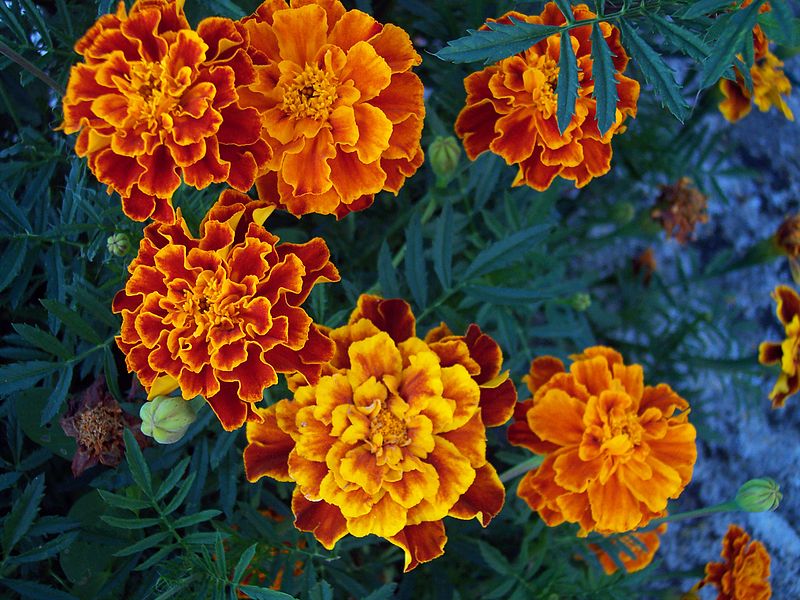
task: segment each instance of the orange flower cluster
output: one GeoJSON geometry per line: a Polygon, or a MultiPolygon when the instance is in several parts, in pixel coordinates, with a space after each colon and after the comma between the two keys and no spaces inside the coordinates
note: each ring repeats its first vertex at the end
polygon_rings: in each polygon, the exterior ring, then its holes
{"type": "Polygon", "coordinates": [[[673,184],[661,186],[661,192],[651,213],[651,217],[660,223],[668,237],[673,237],[681,244],[687,243],[691,238],[698,223],[704,223],[708,222],[707,205],[707,197],[692,185],[692,180],[687,177],[683,177],[673,184]]]}
{"type": "Polygon", "coordinates": [[[66,133],[80,132],[75,145],[77,155],[88,157],[89,167],[99,181],[120,194],[125,215],[140,222],[150,217],[158,221],[171,222],[175,218],[170,199],[182,181],[199,189],[221,181],[247,192],[272,152],[261,136],[261,120],[255,108],[240,106],[237,86],[249,83],[256,77],[249,56],[245,53],[242,28],[229,19],[214,17],[201,22],[196,31],[190,28],[183,11],[183,0],[137,0],[127,15],[122,1],[115,14],[102,16],[76,44],[75,49],[85,60],[72,68],[63,104],[64,116],[63,128],[66,133]]]}
{"type": "Polygon", "coordinates": [[[405,551],[405,571],[441,555],[447,539],[442,520],[447,515],[462,519],[478,518],[484,527],[502,509],[505,490],[486,455],[486,427],[500,426],[511,417],[517,392],[505,373],[501,373],[502,354],[498,345],[473,324],[464,336],[455,336],[443,325],[429,332],[424,340],[416,337],[414,317],[407,302],[362,295],[347,325],[330,332],[337,351],[318,384],[296,387],[293,400],[283,400],[259,412],[263,422],[248,422],[244,460],[247,477],[252,483],[264,476],[297,483],[291,503],[297,528],[311,532],[328,550],[347,533],[360,537],[370,534],[381,536],[405,551]]]}
{"type": "Polygon", "coordinates": [[[384,25],[359,10],[346,11],[340,0],[292,0],[291,6],[282,0],[268,0],[241,22],[250,39],[249,50],[255,63],[256,77],[243,93],[247,105],[258,108],[266,128],[266,138],[274,151],[266,173],[257,183],[260,198],[279,198],[279,205],[298,216],[308,213],[336,214],[338,218],[371,205],[375,194],[385,189],[397,194],[407,177],[413,174],[424,160],[420,143],[424,113],[422,82],[410,69],[421,62],[405,30],[390,24],[384,25]]]}
{"type": "Polygon", "coordinates": [[[510,442],[547,456],[539,468],[526,474],[519,485],[518,493],[551,527],[566,521],[580,524],[580,536],[593,531],[604,534],[632,531],[663,515],[669,499],[678,497],[690,480],[696,458],[695,429],[688,421],[688,403],[666,385],[644,386],[642,368],[638,365],[625,365],[620,354],[610,348],[597,346],[586,349],[583,354],[575,355],[568,372],[559,359],[548,356],[535,359],[525,380],[533,397],[516,406],[515,421],[507,431],[510,442]]]}
{"type": "MultiPolygon", "coordinates": [[[[761,112],[768,112],[772,106],[777,107],[788,120],[794,121],[793,114],[784,97],[791,93],[791,83],[783,71],[784,63],[769,50],[769,41],[760,25],[756,25],[753,30],[754,62],[750,69],[752,84],[752,93],[748,88],[741,73],[734,67],[736,80],[721,79],[718,85],[725,98],[718,106],[722,114],[729,122],[734,123],[749,114],[753,101],[761,112]]],[[[758,10],[762,13],[772,10],[768,3],[764,3],[758,10]]],[[[748,6],[753,0],[746,0],[741,7],[748,6]]]]}
{"type": "Polygon", "coordinates": [[[769,396],[772,401],[772,408],[779,408],[784,406],[787,398],[800,390],[800,377],[798,361],[800,350],[800,297],[791,287],[780,285],[771,293],[777,304],[776,313],[785,330],[786,339],[781,342],[762,342],[759,347],[759,362],[765,365],[780,364],[781,372],[769,396]]]}
{"type": "MultiPolygon", "coordinates": [[[[601,176],[609,171],[612,156],[611,141],[614,134],[623,131],[625,118],[635,116],[640,87],[636,81],[622,75],[628,62],[628,57],[620,42],[620,31],[604,21],[599,25],[613,56],[619,99],[614,123],[604,135],[599,132],[596,117],[596,100],[592,97],[593,89],[590,26],[570,29],[570,37],[579,68],[579,85],[574,116],[563,134],[558,131],[556,85],[559,71],[560,37],[555,35],[537,43],[528,50],[468,76],[464,82],[467,93],[467,102],[455,124],[456,133],[462,138],[468,157],[473,160],[484,151],[489,150],[503,157],[508,165],[518,165],[519,171],[512,185],[528,185],[540,191],[548,188],[556,176],[574,180],[577,187],[583,187],[594,177],[601,176]]],[[[517,21],[547,25],[564,25],[565,18],[554,2],[549,2],[540,16],[527,16],[517,12],[509,12],[495,22],[510,24],[512,16],[517,21]]],[[[596,15],[585,4],[572,7],[575,20],[595,19],[596,15]]]]}
{"type": "Polygon", "coordinates": [[[661,524],[654,530],[642,532],[634,532],[609,542],[616,553],[616,560],[608,552],[596,544],[590,544],[589,548],[593,551],[606,574],[611,575],[617,571],[620,564],[630,573],[643,569],[651,563],[660,545],[660,537],[667,529],[667,524],[661,524]]]}
{"type": "Polygon", "coordinates": [[[237,429],[247,420],[260,419],[251,405],[262,400],[264,389],[277,382],[277,373],[300,373],[308,382],[315,382],[334,351],[333,343],[313,322],[301,307],[315,283],[339,281],[338,271],[330,261],[327,245],[318,237],[305,244],[278,244],[279,239],[260,225],[273,208],[232,190],[225,191],[201,224],[199,238],[192,237],[178,210],[175,223],[147,225],[137,256],[129,266],[130,278],[113,300],[113,312],[122,314],[122,327],[116,343],[125,354],[128,371],[135,372],[151,397],[179,388],[185,400],[202,394],[226,430],[237,429]]]}
{"type": "Polygon", "coordinates": [[[724,562],[709,562],[706,566],[706,575],[699,587],[710,584],[718,589],[717,600],[768,600],[772,594],[769,578],[770,574],[770,556],[763,544],[758,541],[751,541],[749,535],[742,529],[736,525],[731,524],[723,540],[723,548],[721,554],[724,562]]]}

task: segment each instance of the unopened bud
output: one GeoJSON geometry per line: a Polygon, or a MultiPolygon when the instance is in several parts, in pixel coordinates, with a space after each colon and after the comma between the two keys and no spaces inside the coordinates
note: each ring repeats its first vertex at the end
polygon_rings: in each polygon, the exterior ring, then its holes
{"type": "Polygon", "coordinates": [[[773,511],[777,509],[782,498],[779,485],[775,481],[770,478],[756,478],[748,481],[742,485],[736,494],[735,501],[740,510],[751,512],[773,511]]]}
{"type": "Polygon", "coordinates": [[[120,257],[125,256],[131,249],[131,243],[127,234],[123,233],[116,233],[107,238],[107,249],[110,254],[120,257]]]}
{"type": "Polygon", "coordinates": [[[619,202],[613,205],[611,212],[611,218],[613,222],[619,225],[624,225],[632,221],[635,216],[636,212],[634,205],[629,202],[619,202]]]}
{"type": "Polygon", "coordinates": [[[581,292],[575,294],[571,297],[569,302],[573,309],[580,312],[586,311],[590,307],[592,302],[590,294],[581,292]]]}
{"type": "Polygon", "coordinates": [[[455,173],[459,163],[461,151],[458,140],[451,136],[446,137],[437,137],[430,145],[428,149],[431,166],[440,183],[445,184],[450,180],[455,173]]]}
{"type": "Polygon", "coordinates": [[[158,396],[142,405],[139,416],[142,420],[141,431],[146,435],[153,438],[160,444],[170,444],[179,441],[183,436],[188,428],[196,420],[196,413],[188,402],[179,397],[158,396]]]}

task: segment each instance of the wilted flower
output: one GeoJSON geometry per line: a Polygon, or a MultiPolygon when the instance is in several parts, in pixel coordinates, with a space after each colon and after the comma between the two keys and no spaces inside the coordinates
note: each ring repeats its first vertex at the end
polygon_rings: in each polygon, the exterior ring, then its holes
{"type": "Polygon", "coordinates": [[[128,14],[122,1],[113,15],[103,15],[75,45],[75,49],[85,60],[72,68],[63,103],[64,119],[62,129],[67,133],[80,132],[75,145],[76,154],[88,157],[89,167],[98,180],[121,195],[124,214],[138,222],[149,218],[170,223],[174,217],[170,199],[182,180],[198,189],[221,181],[247,192],[270,155],[270,149],[261,138],[261,123],[257,110],[240,106],[237,86],[251,83],[255,77],[251,61],[244,49],[245,34],[232,20],[216,17],[204,20],[192,31],[183,13],[183,0],[137,0],[128,14]]]}
{"type": "Polygon", "coordinates": [[[161,444],[170,444],[179,441],[183,436],[188,428],[196,419],[196,414],[194,410],[186,401],[179,397],[161,396],[156,397],[142,405],[140,409],[140,416],[142,420],[141,429],[143,434],[154,439],[161,444]]]}
{"type": "Polygon", "coordinates": [[[254,482],[264,476],[296,483],[292,504],[297,529],[311,532],[328,549],[347,533],[360,537],[373,533],[404,549],[406,572],[441,555],[447,539],[442,520],[447,515],[462,519],[478,518],[484,527],[502,509],[505,490],[486,455],[486,427],[500,426],[510,418],[517,395],[513,384],[501,370],[502,354],[497,344],[473,324],[464,336],[454,336],[444,325],[430,331],[424,340],[415,336],[415,320],[407,302],[362,295],[347,325],[330,332],[338,348],[325,376],[315,385],[296,387],[293,397],[259,411],[264,421],[248,423],[244,459],[247,478],[254,482]]]}
{"type": "Polygon", "coordinates": [[[358,10],[346,11],[339,0],[293,0],[291,7],[284,0],[268,0],[241,22],[250,39],[249,50],[255,64],[256,78],[243,93],[247,104],[260,110],[274,155],[268,164],[268,173],[256,181],[260,197],[280,205],[296,216],[313,213],[344,215],[371,206],[375,194],[385,189],[397,194],[406,179],[416,171],[424,159],[420,143],[424,113],[422,81],[409,70],[422,62],[405,31],[395,25],[378,23],[374,18],[358,10]]]}
{"type": "Polygon", "coordinates": [[[66,435],[75,438],[77,445],[71,467],[73,475],[77,477],[87,469],[99,463],[113,467],[120,463],[125,451],[123,433],[125,428],[131,429],[140,446],[144,447],[147,443],[139,428],[140,421],[137,417],[123,412],[118,403],[108,391],[104,379],[97,379],[92,385],[80,394],[72,397],[69,402],[67,412],[59,421],[66,435]]]}
{"type": "Polygon", "coordinates": [[[781,372],[769,396],[772,401],[772,408],[778,408],[784,406],[787,398],[800,390],[800,376],[798,372],[798,358],[800,350],[800,296],[790,287],[783,285],[778,285],[772,293],[772,297],[777,303],[776,312],[779,319],[784,326],[786,339],[781,342],[762,342],[759,347],[759,362],[765,365],[780,364],[781,372]]]}
{"type": "Polygon", "coordinates": [[[718,592],[717,600],[768,600],[772,594],[769,578],[770,574],[770,556],[763,544],[758,541],[750,541],[750,536],[742,529],[736,525],[731,524],[723,540],[723,548],[721,554],[724,562],[709,562],[705,569],[706,575],[699,587],[710,584],[717,588],[718,592]]]}
{"type": "Polygon", "coordinates": [[[800,212],[789,216],[784,219],[776,231],[774,237],[775,243],[783,254],[791,258],[797,259],[800,255],[800,212]]]}
{"type": "MultiPolygon", "coordinates": [[[[472,160],[487,149],[499,155],[510,165],[515,164],[520,168],[513,185],[528,185],[538,190],[546,190],[557,175],[575,181],[576,187],[583,187],[594,177],[601,176],[609,171],[612,157],[611,138],[624,129],[623,123],[628,116],[635,117],[640,85],[634,80],[622,75],[628,62],[628,57],[620,42],[620,30],[603,21],[599,25],[612,54],[619,99],[614,122],[606,133],[600,134],[596,118],[596,101],[592,96],[593,90],[591,46],[591,26],[572,28],[569,32],[578,65],[578,95],[575,105],[575,114],[562,135],[558,128],[556,88],[559,70],[560,38],[557,34],[539,42],[526,51],[501,61],[467,77],[464,82],[467,93],[467,102],[455,124],[456,133],[462,138],[467,155],[472,160]]],[[[549,2],[540,16],[528,16],[512,11],[497,19],[497,23],[512,24],[511,18],[523,22],[547,25],[564,25],[565,18],[554,2],[549,2]]],[[[575,20],[595,19],[596,15],[584,4],[572,7],[575,20]]]]}
{"type": "Polygon", "coordinates": [[[667,529],[665,522],[655,529],[642,532],[633,532],[608,541],[604,547],[596,544],[589,544],[589,548],[593,551],[606,574],[610,575],[618,571],[619,563],[630,573],[643,569],[651,563],[660,545],[660,537],[667,529]],[[616,561],[609,553],[610,549],[616,556],[616,561]]]}
{"type": "Polygon", "coordinates": [[[642,282],[647,287],[657,269],[657,264],[653,248],[649,246],[638,255],[632,259],[632,269],[635,276],[641,276],[642,282]]]}
{"type": "Polygon", "coordinates": [[[644,386],[641,365],[623,365],[622,356],[612,349],[598,346],[586,349],[583,354],[575,356],[568,372],[559,359],[548,356],[535,359],[525,380],[533,396],[515,407],[515,420],[508,432],[510,442],[546,456],[541,466],[527,474],[519,484],[518,493],[551,527],[566,521],[580,524],[580,535],[593,531],[604,534],[632,531],[663,515],[669,499],[678,497],[690,480],[696,458],[695,429],[688,421],[689,404],[667,385],[644,386]]]}
{"type": "Polygon", "coordinates": [[[748,481],[739,488],[734,501],[741,510],[749,512],[754,512],[773,511],[777,509],[782,498],[779,485],[775,481],[770,478],[756,478],[748,481]]]}
{"type": "Polygon", "coordinates": [[[689,241],[698,223],[704,223],[708,222],[707,207],[707,197],[694,187],[690,178],[684,177],[673,184],[661,186],[661,192],[651,213],[651,217],[660,223],[664,229],[667,237],[674,237],[679,243],[683,244],[689,241]]]}
{"type": "Polygon", "coordinates": [[[192,237],[179,211],[175,224],[152,224],[146,227],[137,258],[129,265],[130,276],[124,289],[116,294],[111,308],[123,318],[117,344],[125,354],[129,371],[135,372],[151,398],[179,388],[185,400],[201,394],[211,406],[226,430],[238,429],[247,419],[260,419],[251,406],[262,399],[264,390],[277,382],[277,373],[299,373],[309,382],[315,382],[335,347],[301,307],[316,282],[339,281],[338,271],[329,260],[329,249],[320,237],[303,244],[278,244],[279,239],[260,225],[272,209],[234,190],[226,190],[201,223],[199,238],[192,237]]]}

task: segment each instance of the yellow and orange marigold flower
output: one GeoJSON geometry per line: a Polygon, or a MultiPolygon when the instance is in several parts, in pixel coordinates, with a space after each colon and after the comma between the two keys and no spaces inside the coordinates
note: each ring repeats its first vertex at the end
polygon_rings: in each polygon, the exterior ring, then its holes
{"type": "Polygon", "coordinates": [[[759,347],[759,362],[765,365],[780,364],[781,372],[769,396],[772,401],[772,408],[784,407],[787,398],[800,390],[800,375],[798,371],[798,358],[800,354],[800,297],[791,287],[780,285],[771,293],[777,304],[776,311],[778,317],[785,329],[786,339],[781,342],[762,342],[759,347]]]}
{"type": "Polygon", "coordinates": [[[409,70],[422,62],[405,31],[391,24],[384,25],[359,10],[346,11],[340,0],[292,0],[291,5],[281,0],[268,0],[241,22],[250,39],[250,53],[255,64],[256,78],[243,95],[247,105],[256,107],[261,113],[274,154],[268,165],[268,173],[257,181],[260,198],[279,198],[279,205],[298,217],[307,213],[336,214],[338,218],[371,205],[375,194],[385,189],[397,194],[407,177],[413,174],[424,160],[420,143],[424,112],[422,81],[409,70]]]}
{"type": "Polygon", "coordinates": [[[260,418],[252,406],[263,398],[264,389],[277,382],[277,373],[299,373],[309,382],[315,382],[334,351],[334,343],[317,327],[301,307],[316,282],[339,281],[338,271],[330,261],[328,247],[320,237],[303,244],[278,244],[279,239],[260,225],[272,209],[234,190],[226,190],[200,225],[200,237],[192,237],[178,209],[175,224],[153,223],[146,227],[137,258],[129,266],[130,278],[113,300],[113,312],[122,314],[122,327],[116,343],[125,354],[128,371],[135,372],[151,397],[179,388],[185,400],[202,394],[226,430],[237,429],[247,420],[260,418]]]}
{"type": "Polygon", "coordinates": [[[695,429],[688,421],[689,404],[667,385],[644,386],[642,366],[624,364],[621,355],[610,348],[597,346],[586,349],[583,354],[575,355],[568,372],[559,359],[548,356],[535,359],[525,380],[533,396],[516,407],[515,420],[508,432],[510,442],[545,456],[541,467],[524,475],[517,492],[548,525],[555,526],[567,521],[580,524],[580,536],[592,531],[604,534],[632,531],[663,515],[669,499],[678,497],[690,480],[696,458],[695,429]]]}
{"type": "Polygon", "coordinates": [[[327,373],[317,384],[296,387],[293,400],[283,400],[259,412],[264,421],[248,423],[244,460],[247,477],[252,483],[264,476],[297,483],[291,503],[298,529],[311,532],[328,550],[347,533],[360,537],[375,533],[405,550],[405,571],[442,555],[447,538],[442,520],[447,515],[461,519],[478,518],[484,527],[501,510],[505,491],[495,470],[486,457],[486,427],[500,426],[510,418],[517,397],[513,383],[501,369],[502,355],[499,346],[476,325],[471,325],[464,336],[455,336],[443,325],[429,332],[424,340],[416,337],[414,317],[407,302],[362,295],[347,325],[329,332],[337,347],[327,373]]]}
{"type": "Polygon", "coordinates": [[[80,132],[75,145],[77,155],[88,157],[88,165],[98,180],[120,194],[125,215],[140,222],[150,217],[158,221],[171,222],[174,217],[170,199],[182,181],[199,189],[216,182],[225,182],[241,191],[248,191],[272,152],[261,136],[261,122],[257,110],[240,106],[237,86],[249,83],[255,78],[252,63],[245,50],[245,32],[230,19],[216,17],[203,20],[195,31],[191,29],[183,13],[183,0],[138,0],[127,14],[122,1],[115,14],[105,15],[75,44],[75,49],[85,60],[72,68],[63,105],[64,115],[63,130],[68,133],[80,132]]]}
{"type": "MultiPolygon", "coordinates": [[[[519,171],[512,185],[528,185],[538,190],[546,190],[557,175],[575,181],[576,187],[583,187],[594,177],[601,176],[609,171],[612,156],[611,141],[614,134],[623,131],[625,118],[635,116],[640,87],[636,81],[623,75],[629,58],[620,42],[620,31],[604,21],[599,25],[613,56],[619,98],[614,122],[607,132],[600,134],[596,118],[596,102],[592,95],[593,89],[591,47],[591,25],[569,30],[579,69],[579,85],[574,116],[562,136],[557,123],[556,87],[559,69],[560,37],[555,35],[537,43],[528,50],[468,76],[465,80],[467,102],[455,124],[456,133],[462,138],[468,158],[474,159],[483,152],[489,150],[503,157],[508,165],[518,165],[519,171]]],[[[545,25],[563,25],[566,20],[554,2],[549,2],[540,16],[529,16],[510,11],[495,22],[509,24],[514,20],[545,25]]],[[[585,5],[572,6],[575,20],[593,19],[597,16],[585,5]]]]}
{"type": "MultiPolygon", "coordinates": [[[[754,62],[750,69],[752,84],[752,93],[748,88],[740,71],[734,67],[736,80],[720,79],[719,86],[724,98],[718,106],[725,119],[733,123],[743,118],[750,112],[753,101],[762,113],[776,106],[788,120],[794,121],[793,114],[784,97],[791,93],[791,83],[783,71],[784,63],[769,50],[769,41],[759,24],[753,30],[754,62]]],[[[758,10],[762,13],[771,10],[769,3],[764,3],[758,10]]],[[[746,0],[741,7],[748,6],[753,0],[746,0]]]]}
{"type": "Polygon", "coordinates": [[[660,537],[667,529],[667,524],[662,524],[654,530],[630,533],[610,541],[611,549],[616,555],[616,561],[608,552],[609,548],[604,549],[596,544],[590,544],[589,546],[596,556],[606,574],[613,575],[619,568],[620,563],[628,573],[631,573],[643,569],[651,563],[660,545],[660,537]]]}
{"type": "Polygon", "coordinates": [[[708,584],[712,585],[718,589],[717,600],[768,600],[772,594],[769,578],[770,574],[770,556],[763,544],[755,540],[751,541],[750,536],[737,525],[731,524],[723,540],[721,556],[724,562],[709,562],[705,569],[706,575],[698,587],[708,584]]]}

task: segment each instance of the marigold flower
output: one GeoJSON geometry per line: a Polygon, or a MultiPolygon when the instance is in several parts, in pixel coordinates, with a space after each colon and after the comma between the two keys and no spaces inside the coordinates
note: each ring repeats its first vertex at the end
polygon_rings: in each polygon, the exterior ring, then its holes
{"type": "Polygon", "coordinates": [[[462,519],[478,518],[484,527],[502,509],[505,490],[486,455],[486,427],[500,426],[511,417],[517,393],[506,371],[501,373],[502,354],[499,346],[476,325],[471,325],[464,336],[455,336],[443,325],[429,332],[425,339],[416,338],[414,317],[407,302],[362,295],[347,325],[329,332],[338,350],[318,384],[296,387],[293,401],[283,400],[259,412],[264,421],[248,423],[244,460],[247,477],[252,483],[264,476],[296,483],[292,504],[297,529],[311,532],[328,550],[347,533],[360,537],[375,533],[405,551],[405,572],[442,554],[447,539],[442,520],[447,515],[462,519]]]}
{"type": "Polygon", "coordinates": [[[409,69],[421,62],[405,30],[390,24],[383,25],[359,10],[346,11],[339,0],[292,0],[291,5],[281,0],[267,0],[250,16],[240,21],[250,38],[250,53],[255,64],[256,78],[244,95],[247,105],[256,107],[261,113],[274,154],[268,165],[268,173],[256,181],[261,199],[279,198],[278,204],[296,216],[311,213],[345,215],[371,206],[375,194],[385,189],[397,194],[407,177],[411,176],[424,161],[420,142],[424,115],[423,84],[409,69]]]}
{"type": "MultiPolygon", "coordinates": [[[[519,171],[513,183],[515,187],[525,184],[541,191],[548,188],[556,176],[574,180],[577,187],[583,187],[594,177],[601,176],[609,171],[612,154],[611,141],[614,134],[622,131],[626,116],[635,117],[640,87],[636,81],[623,75],[629,58],[620,42],[620,30],[602,21],[600,28],[613,56],[619,98],[615,120],[607,132],[600,134],[596,118],[596,102],[592,95],[593,90],[590,25],[571,29],[570,36],[579,67],[579,85],[574,116],[562,136],[557,123],[556,85],[559,71],[560,35],[553,35],[523,52],[468,76],[464,82],[467,93],[467,101],[455,124],[456,133],[462,138],[468,157],[473,160],[484,151],[489,150],[503,157],[508,165],[518,165],[519,171]]],[[[549,2],[539,16],[528,16],[512,11],[499,18],[496,22],[510,24],[511,19],[545,25],[564,25],[564,17],[554,2],[549,2]]],[[[584,4],[571,7],[576,20],[593,19],[597,16],[584,4]]]]}
{"type": "Polygon", "coordinates": [[[572,356],[573,362],[568,372],[559,359],[548,356],[535,359],[525,380],[533,396],[516,407],[515,420],[508,432],[510,442],[546,456],[539,468],[526,474],[519,485],[518,494],[552,527],[566,521],[580,524],[580,536],[593,531],[604,534],[632,531],[663,515],[669,499],[678,497],[690,480],[696,458],[695,429],[688,421],[689,404],[667,385],[644,386],[642,366],[624,364],[621,355],[610,348],[598,346],[586,349],[583,354],[572,356]]]}
{"type": "Polygon", "coordinates": [[[250,188],[272,152],[261,136],[261,121],[256,109],[240,107],[237,86],[250,83],[255,76],[251,61],[244,48],[246,33],[231,20],[217,17],[202,20],[196,31],[191,29],[183,13],[183,0],[138,0],[127,14],[121,1],[115,14],[102,16],[76,44],[75,49],[85,60],[72,68],[63,103],[64,117],[62,128],[67,133],[79,132],[75,147],[77,155],[88,158],[89,167],[98,180],[120,194],[125,215],[140,222],[150,217],[157,221],[172,222],[174,216],[170,198],[182,181],[199,189],[222,181],[244,192],[250,188]]]}
{"type": "Polygon", "coordinates": [[[791,259],[796,259],[800,258],[800,212],[789,216],[784,219],[774,234],[774,241],[780,252],[784,254],[791,259]]]}
{"type": "Polygon", "coordinates": [[[781,364],[781,373],[769,396],[772,401],[772,409],[784,406],[787,398],[800,390],[800,375],[798,375],[798,358],[800,350],[800,296],[790,287],[783,285],[778,285],[772,293],[773,299],[777,302],[776,313],[785,329],[786,339],[781,342],[762,342],[759,347],[759,362],[764,365],[781,364]]]}
{"type": "Polygon", "coordinates": [[[607,551],[597,544],[590,544],[589,548],[593,551],[606,574],[611,575],[617,571],[620,563],[630,573],[643,569],[651,563],[660,545],[660,537],[667,529],[667,524],[662,524],[657,528],[650,531],[630,533],[610,541],[616,555],[616,560],[609,555],[607,551]]]}
{"type": "Polygon", "coordinates": [[[768,600],[772,594],[769,578],[770,574],[770,557],[765,547],[760,541],[750,540],[750,536],[737,525],[731,524],[723,540],[721,556],[724,562],[709,562],[705,567],[706,577],[700,582],[700,587],[709,583],[718,589],[717,600],[768,600]]]}
{"type": "Polygon", "coordinates": [[[692,180],[687,177],[683,177],[673,184],[661,186],[661,192],[651,213],[652,219],[659,222],[665,230],[667,237],[674,237],[679,243],[684,244],[691,238],[698,223],[704,223],[708,222],[707,205],[707,197],[692,185],[692,180]]]}
{"type": "MultiPolygon", "coordinates": [[[[740,71],[734,67],[736,80],[721,79],[718,85],[725,98],[718,105],[721,113],[729,122],[734,123],[749,114],[753,101],[762,113],[776,106],[788,120],[794,121],[793,114],[784,97],[791,93],[791,83],[783,71],[784,63],[769,51],[769,41],[759,24],[753,30],[754,62],[750,69],[752,84],[752,93],[748,88],[740,71]]],[[[767,2],[759,8],[760,14],[772,10],[767,2]]],[[[746,0],[741,7],[747,7],[753,0],[746,0]]]]}
{"type": "Polygon", "coordinates": [[[315,382],[335,349],[332,343],[301,307],[316,282],[339,281],[338,271],[330,261],[328,247],[320,237],[303,244],[278,244],[279,239],[260,225],[273,208],[232,190],[226,190],[201,223],[199,238],[192,237],[178,210],[175,224],[154,223],[146,227],[137,258],[129,266],[130,278],[113,300],[113,312],[122,314],[122,327],[116,343],[125,354],[128,371],[135,372],[151,398],[179,388],[185,400],[201,394],[211,406],[225,429],[234,430],[250,419],[260,419],[252,405],[262,399],[264,389],[277,382],[277,373],[299,373],[309,382],[315,382]]]}

